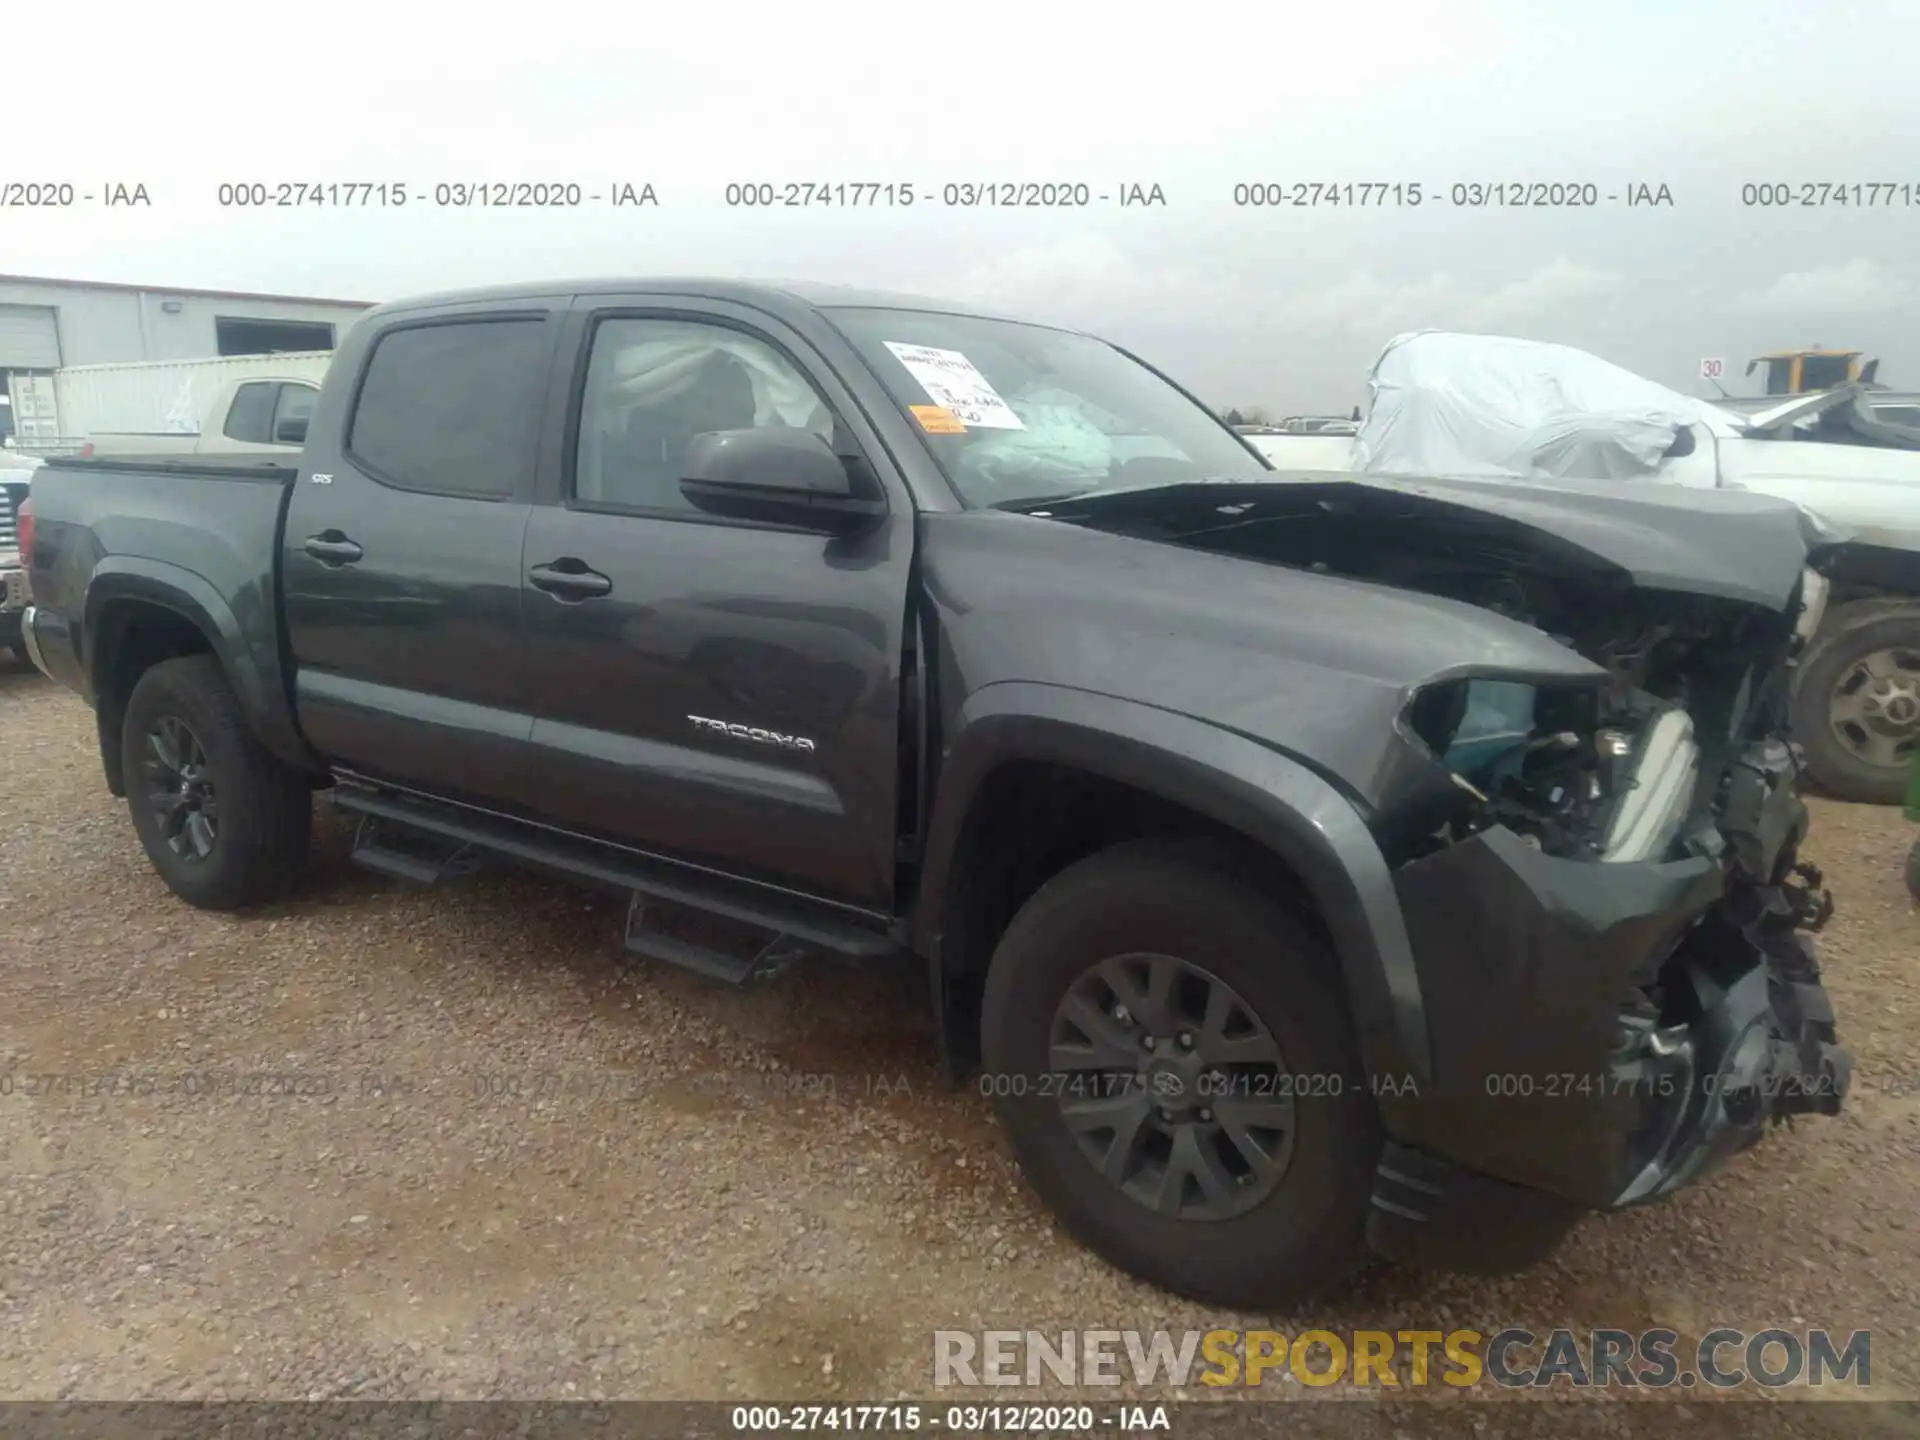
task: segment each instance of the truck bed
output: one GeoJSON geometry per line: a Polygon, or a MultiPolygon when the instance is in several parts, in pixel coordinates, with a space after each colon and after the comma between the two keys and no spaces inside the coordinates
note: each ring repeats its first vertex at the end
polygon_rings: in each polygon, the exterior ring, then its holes
{"type": "Polygon", "coordinates": [[[184,596],[200,612],[186,617],[210,633],[268,733],[291,734],[293,725],[283,686],[277,620],[277,577],[284,512],[297,470],[250,456],[56,458],[35,471],[32,484],[40,557],[33,598],[48,622],[38,635],[49,672],[94,698],[67,627],[79,619],[98,627],[103,594],[137,592],[146,584],[184,596]]]}

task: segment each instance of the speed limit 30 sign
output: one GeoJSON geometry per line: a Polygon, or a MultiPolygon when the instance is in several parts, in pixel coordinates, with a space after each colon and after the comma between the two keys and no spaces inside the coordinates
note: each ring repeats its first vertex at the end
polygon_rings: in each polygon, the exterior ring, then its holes
{"type": "Polygon", "coordinates": [[[1719,380],[1725,374],[1725,360],[1721,358],[1702,358],[1699,363],[1699,375],[1702,380],[1719,380]]]}

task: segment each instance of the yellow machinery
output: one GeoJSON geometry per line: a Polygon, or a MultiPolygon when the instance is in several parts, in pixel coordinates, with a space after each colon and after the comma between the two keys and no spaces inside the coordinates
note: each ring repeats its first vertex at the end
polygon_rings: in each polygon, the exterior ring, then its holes
{"type": "Polygon", "coordinates": [[[1769,396],[1786,396],[1817,392],[1854,382],[1872,382],[1878,361],[1861,361],[1861,351],[1840,351],[1816,348],[1775,352],[1750,361],[1745,372],[1750,376],[1762,363],[1768,367],[1765,394],[1769,396]]]}

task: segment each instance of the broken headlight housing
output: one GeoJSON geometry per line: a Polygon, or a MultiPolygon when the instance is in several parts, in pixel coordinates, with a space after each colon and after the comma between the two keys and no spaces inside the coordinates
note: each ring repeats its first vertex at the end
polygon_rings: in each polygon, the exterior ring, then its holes
{"type": "Polygon", "coordinates": [[[1691,807],[1699,773],[1699,751],[1686,710],[1639,693],[1622,706],[1606,702],[1599,686],[1543,686],[1499,677],[1466,677],[1439,682],[1417,692],[1407,712],[1406,727],[1444,771],[1461,797],[1436,839],[1447,845],[1494,825],[1503,825],[1549,855],[1614,863],[1660,860],[1669,854],[1691,807]]]}

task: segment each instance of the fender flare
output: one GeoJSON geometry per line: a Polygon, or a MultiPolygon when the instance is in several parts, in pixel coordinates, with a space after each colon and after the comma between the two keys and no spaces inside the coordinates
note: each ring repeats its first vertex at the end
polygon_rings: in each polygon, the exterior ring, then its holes
{"type": "Polygon", "coordinates": [[[1038,682],[1001,682],[969,695],[950,724],[934,793],[920,900],[912,920],[914,948],[938,967],[952,872],[977,796],[992,771],[1010,761],[1044,761],[1100,775],[1206,815],[1269,850],[1298,874],[1322,912],[1341,966],[1365,1064],[1374,1076],[1406,1077],[1422,1088],[1432,1081],[1432,1062],[1425,1007],[1401,908],[1386,860],[1355,806],[1326,779],[1279,751],[1212,724],[1138,702],[1038,682]]]}
{"type": "Polygon", "coordinates": [[[98,642],[101,618],[109,604],[130,600],[168,610],[194,626],[206,639],[229,680],[251,731],[276,757],[301,770],[313,771],[316,763],[294,721],[280,660],[277,624],[270,609],[263,611],[264,634],[250,634],[226,599],[202,576],[170,563],[123,555],[105,556],[89,578],[82,603],[84,622],[79,630],[85,650],[78,657],[91,700],[98,704],[98,642]]]}

